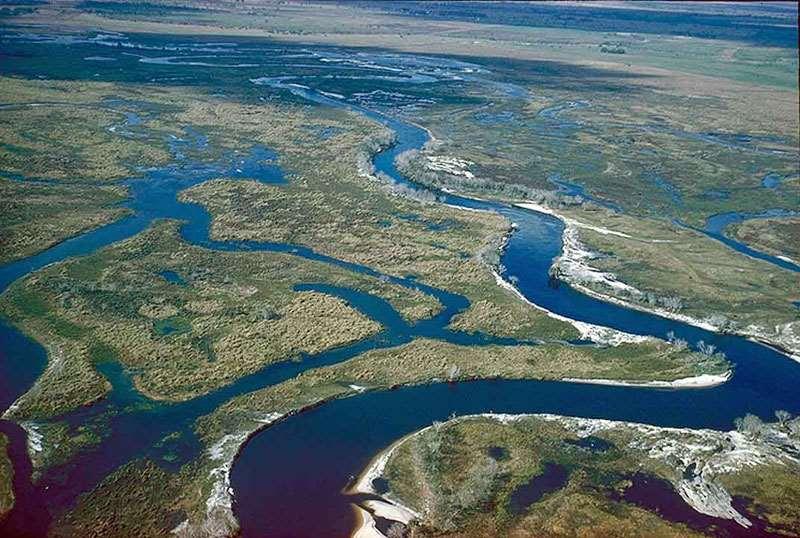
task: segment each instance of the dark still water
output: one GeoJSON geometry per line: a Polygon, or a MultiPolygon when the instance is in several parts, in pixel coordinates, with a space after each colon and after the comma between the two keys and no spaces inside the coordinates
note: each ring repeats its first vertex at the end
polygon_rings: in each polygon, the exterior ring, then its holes
{"type": "MultiPolygon", "coordinates": [[[[590,298],[565,285],[550,287],[548,269],[561,248],[562,223],[553,217],[496,203],[479,201],[437,192],[441,202],[461,207],[499,212],[518,225],[501,260],[509,274],[519,278],[518,289],[531,301],[565,316],[638,334],[665,337],[670,331],[696,346],[700,340],[716,345],[736,365],[732,381],[711,389],[682,391],[533,381],[478,381],[455,385],[437,384],[370,393],[336,401],[286,419],[254,435],[242,449],[230,476],[243,536],[347,536],[354,522],[349,499],[340,493],[352,476],[358,474],[373,455],[403,435],[451,415],[492,411],[514,413],[544,412],[689,427],[731,428],[734,418],[751,412],[768,419],[777,408],[800,413],[800,364],[773,350],[739,337],[725,336],[590,298]]],[[[105,400],[58,418],[73,426],[100,417],[107,421],[107,433],[101,442],[81,452],[70,461],[46,471],[35,484],[30,482],[31,467],[24,449],[25,433],[17,425],[0,421],[0,428],[11,436],[17,506],[0,525],[0,536],[42,536],[50,522],[110,473],[132,459],[146,456],[174,469],[203,451],[192,430],[196,420],[234,397],[290,379],[306,369],[338,363],[371,349],[400,345],[422,335],[467,345],[513,344],[517,341],[448,331],[449,319],[470,305],[464,297],[411,280],[382,275],[371,268],[326,256],[304,246],[280,243],[214,241],[209,238],[210,217],[203,207],[178,201],[176,195],[184,189],[216,177],[244,177],[277,184],[286,181],[269,148],[255,146],[208,163],[186,159],[187,152],[204,153],[210,141],[185,125],[186,140],[171,142],[174,162],[125,181],[132,194],[126,203],[133,215],[67,240],[34,256],[0,267],[0,290],[49,264],[87,254],[143,231],[157,218],[181,219],[181,236],[187,242],[210,250],[282,252],[331,264],[431,294],[445,306],[434,318],[408,325],[384,300],[352,290],[311,282],[298,289],[316,289],[345,298],[354,307],[384,324],[385,330],[372,338],[297,362],[273,365],[206,395],[178,404],[151,402],[135,391],[127,371],[115,363],[98,366],[114,387],[105,400]],[[158,442],[174,431],[179,433],[178,461],[166,462],[158,442]]],[[[286,46],[246,40],[225,46],[224,60],[204,50],[216,45],[188,39],[177,46],[162,36],[98,35],[90,37],[38,36],[23,46],[22,37],[0,43],[5,50],[28,54],[37,60],[0,64],[2,74],[72,78],[163,83],[179,71],[183,79],[250,100],[280,95],[321,106],[343,107],[383,123],[397,133],[396,144],[374,156],[376,170],[415,189],[424,189],[404,179],[393,163],[400,152],[423,146],[429,138],[424,130],[400,120],[278,77],[293,68],[286,46]],[[115,61],[91,62],[81,60],[103,55],[115,61]],[[141,56],[125,54],[134,47],[141,56]]],[[[47,364],[44,349],[8,324],[0,323],[0,409],[5,409],[30,388],[47,364]]],[[[359,53],[358,62],[391,63],[377,76],[375,66],[348,66],[365,77],[358,84],[429,84],[476,72],[473,67],[445,59],[359,53]]],[[[308,64],[317,62],[320,72],[329,73],[328,56],[346,62],[354,55],[342,49],[290,49],[301,56],[303,78],[308,78],[308,64]]],[[[142,128],[135,116],[127,116],[127,129],[142,128]]],[[[163,278],[180,283],[180,275],[164,274],[163,278]]]]}

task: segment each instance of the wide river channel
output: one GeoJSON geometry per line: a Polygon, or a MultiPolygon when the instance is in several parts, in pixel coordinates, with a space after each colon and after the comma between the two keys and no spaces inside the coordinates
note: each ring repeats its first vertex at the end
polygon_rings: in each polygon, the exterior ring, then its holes
{"type": "MultiPolygon", "coordinates": [[[[480,381],[407,387],[381,392],[369,392],[329,403],[288,418],[257,432],[242,448],[230,475],[243,536],[347,536],[356,524],[349,498],[340,492],[377,452],[407,433],[456,414],[488,412],[526,413],[539,412],[643,422],[655,425],[730,429],[735,418],[750,412],[769,419],[777,408],[800,413],[800,364],[770,348],[741,337],[715,334],[686,324],[614,305],[579,293],[567,285],[550,286],[548,270],[561,249],[562,223],[551,216],[494,202],[482,201],[436,192],[442,202],[453,206],[499,212],[517,225],[501,260],[509,276],[517,277],[519,290],[529,300],[560,315],[637,334],[665,338],[670,332],[696,346],[701,340],[714,345],[736,366],[731,381],[709,389],[671,390],[533,381],[480,381]]],[[[203,450],[191,433],[194,421],[234,397],[289,379],[307,369],[336,363],[371,349],[404,343],[421,335],[469,345],[514,344],[513,340],[458,333],[446,328],[450,318],[469,305],[465,298],[403,278],[388,277],[395,284],[417,288],[438,298],[445,308],[438,316],[410,326],[385,301],[356,291],[311,283],[303,287],[339,295],[386,327],[378,336],[304,360],[271,366],[202,397],[184,403],[136,405],[143,400],[120,365],[100,365],[101,372],[112,382],[113,390],[103,401],[60,418],[73,425],[107,412],[109,434],[99,445],[86,449],[69,462],[49,470],[33,485],[30,480],[30,464],[25,449],[25,432],[13,423],[0,421],[0,429],[10,435],[18,504],[0,527],[0,535],[42,536],[53,517],[98,483],[106,475],[133,458],[158,455],[157,442],[173,431],[182,432],[179,465],[203,450]]],[[[177,201],[177,192],[219,176],[251,178],[274,183],[285,181],[279,166],[263,162],[273,156],[267,148],[255,147],[211,165],[180,160],[180,144],[204,144],[202,137],[188,136],[174,144],[175,163],[143,172],[143,177],[129,180],[131,216],[63,242],[43,252],[0,268],[0,290],[49,264],[90,253],[143,231],[156,219],[181,219],[181,238],[192,244],[213,250],[282,252],[328,263],[375,277],[383,276],[372,269],[325,256],[303,246],[277,243],[214,241],[209,236],[210,217],[203,207],[177,201]]],[[[5,409],[31,386],[47,364],[43,348],[6,323],[0,324],[0,409],[5,409]]],[[[421,148],[429,138],[425,130],[398,119],[274,79],[254,82],[284,89],[322,105],[348,108],[385,124],[396,133],[396,144],[374,156],[375,170],[419,190],[395,168],[395,157],[404,150],[421,148]]]]}
{"type": "MultiPolygon", "coordinates": [[[[518,225],[501,259],[508,274],[518,277],[517,287],[528,300],[564,316],[637,334],[664,338],[671,332],[695,345],[701,340],[719,347],[736,367],[732,380],[714,388],[682,390],[618,387],[543,381],[478,381],[453,385],[440,383],[365,394],[329,403],[290,418],[261,431],[244,445],[230,476],[236,496],[234,509],[246,536],[346,536],[356,521],[350,510],[351,499],[341,493],[350,479],[364,468],[375,454],[406,434],[453,415],[489,412],[516,413],[548,413],[631,421],[674,427],[730,429],[735,418],[751,412],[770,419],[775,409],[800,410],[797,383],[800,379],[800,364],[774,350],[741,337],[717,334],[679,322],[591,298],[563,284],[553,288],[547,274],[554,258],[560,254],[563,225],[557,218],[525,209],[436,192],[442,202],[453,206],[496,211],[518,225]]],[[[428,141],[428,132],[411,124],[304,89],[292,88],[293,92],[325,105],[349,107],[389,126],[398,136],[394,146],[374,156],[375,170],[418,189],[425,188],[408,180],[395,168],[395,157],[404,151],[421,147],[428,141]]]]}

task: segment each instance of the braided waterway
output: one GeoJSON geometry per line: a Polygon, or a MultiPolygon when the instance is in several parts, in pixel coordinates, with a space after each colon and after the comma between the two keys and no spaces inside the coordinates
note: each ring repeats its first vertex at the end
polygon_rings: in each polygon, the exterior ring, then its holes
{"type": "MultiPolygon", "coordinates": [[[[16,475],[18,493],[14,509],[0,525],[0,530],[13,534],[36,534],[43,529],[53,513],[59,513],[73,504],[78,495],[89,490],[116,468],[137,457],[148,456],[156,457],[169,450],[181,455],[172,465],[176,467],[199,454],[201,447],[193,434],[194,421],[234,397],[290,379],[308,369],[337,363],[372,349],[397,346],[418,337],[436,338],[463,345],[517,345],[519,340],[450,331],[447,327],[451,318],[469,306],[467,298],[415,281],[382,274],[368,267],[336,259],[299,245],[250,241],[216,241],[209,238],[210,216],[202,206],[178,201],[177,192],[217,177],[242,177],[270,183],[283,183],[284,178],[279,166],[270,163],[276,155],[265,148],[256,145],[246,156],[231,155],[216,164],[197,164],[179,160],[168,166],[147,171],[142,178],[125,181],[132,195],[125,204],[134,214],[116,222],[69,239],[39,254],[0,268],[0,290],[4,290],[12,283],[43,267],[76,256],[86,255],[145,230],[157,219],[181,220],[180,237],[192,245],[218,251],[279,252],[330,264],[434,296],[444,306],[437,315],[413,324],[407,323],[388,302],[369,294],[346,288],[314,283],[298,285],[297,290],[315,290],[340,297],[353,307],[382,324],[384,330],[369,339],[305,358],[302,362],[287,362],[268,366],[227,386],[186,402],[173,404],[150,401],[136,391],[126,371],[116,363],[99,364],[98,369],[113,384],[110,394],[100,402],[56,418],[75,426],[100,415],[109,417],[108,434],[101,443],[82,451],[67,463],[48,469],[34,486],[21,481],[31,468],[24,452],[14,451],[15,469],[29,470],[16,475]],[[155,446],[172,431],[182,433],[180,445],[155,446]]],[[[5,409],[31,386],[46,365],[45,349],[5,322],[0,328],[4,356],[0,366],[1,389],[0,401],[5,409]]],[[[25,431],[7,422],[2,427],[17,447],[25,431]]],[[[172,148],[178,156],[181,146],[172,148]]]]}
{"type": "MultiPolygon", "coordinates": [[[[584,295],[565,284],[553,288],[548,272],[554,258],[560,254],[563,225],[551,216],[503,204],[435,192],[440,202],[453,206],[498,212],[517,225],[501,258],[508,275],[517,276],[517,288],[530,301],[560,315],[636,334],[666,338],[670,332],[696,346],[701,341],[718,346],[735,366],[735,376],[722,386],[696,390],[674,390],[588,385],[546,381],[476,381],[455,385],[435,384],[357,395],[290,417],[255,434],[240,451],[230,477],[235,494],[234,511],[242,527],[243,536],[347,536],[355,523],[350,498],[341,492],[348,482],[363,469],[374,455],[400,437],[449,416],[487,412],[514,413],[548,413],[639,422],[665,426],[728,430],[736,418],[749,412],[770,418],[776,409],[800,410],[795,384],[800,380],[800,365],[775,350],[741,337],[713,333],[681,322],[622,307],[584,295]]],[[[396,144],[374,156],[375,170],[415,189],[426,189],[404,177],[395,166],[395,157],[408,149],[420,149],[429,139],[424,129],[388,116],[279,81],[262,79],[255,81],[278,86],[324,105],[346,107],[389,126],[396,134],[396,144]]]]}
{"type": "MultiPolygon", "coordinates": [[[[459,207],[498,212],[517,225],[501,258],[508,275],[518,277],[517,289],[529,300],[560,315],[637,334],[664,337],[671,332],[695,346],[701,341],[716,345],[736,367],[731,381],[710,389],[683,391],[536,381],[476,381],[453,385],[440,383],[381,392],[370,392],[332,402],[281,421],[258,432],[243,446],[230,473],[236,513],[245,536],[346,536],[355,525],[349,499],[340,492],[373,455],[399,437],[450,415],[491,411],[513,413],[543,412],[690,427],[729,429],[735,417],[751,412],[767,418],[777,409],[800,412],[796,389],[800,380],[800,365],[774,350],[740,337],[716,334],[686,324],[614,305],[582,294],[567,285],[550,287],[548,269],[561,248],[562,223],[553,217],[524,209],[437,192],[440,202],[459,207]]],[[[125,370],[115,363],[98,366],[114,387],[104,400],[60,418],[75,426],[98,415],[108,416],[108,435],[97,445],[87,448],[65,464],[46,470],[40,479],[31,483],[23,429],[7,421],[0,425],[11,439],[17,498],[13,512],[0,524],[0,535],[44,535],[51,519],[73,505],[78,495],[96,486],[108,474],[134,458],[158,456],[167,451],[180,453],[176,467],[198,455],[203,448],[192,433],[195,420],[233,398],[289,379],[308,369],[337,363],[369,350],[395,346],[423,336],[467,345],[518,344],[517,340],[465,334],[446,329],[450,319],[469,306],[467,298],[408,279],[386,276],[370,268],[330,257],[298,245],[244,241],[213,241],[209,236],[210,214],[201,206],[177,201],[177,192],[216,177],[245,177],[273,183],[284,181],[279,167],[263,162],[273,156],[267,148],[255,147],[212,164],[180,160],[180,144],[206,144],[189,136],[174,147],[175,163],[143,172],[142,177],[124,182],[132,194],[126,204],[133,214],[116,222],[73,237],[41,253],[0,268],[0,290],[50,264],[91,253],[145,230],[156,218],[181,220],[180,236],[190,244],[213,250],[280,252],[322,262],[420,290],[437,298],[445,308],[433,318],[408,324],[386,302],[366,293],[311,282],[302,287],[336,295],[385,326],[382,332],[372,338],[294,362],[272,365],[201,397],[175,404],[148,401],[136,392],[125,370]],[[179,446],[158,445],[171,432],[181,432],[179,446]]],[[[0,324],[0,409],[4,409],[29,388],[47,364],[44,349],[8,324],[0,324]]],[[[398,172],[393,161],[400,152],[420,148],[429,140],[426,131],[404,121],[272,78],[255,80],[328,106],[345,107],[386,125],[396,133],[396,143],[373,157],[375,168],[397,182],[422,190],[398,172]]],[[[149,64],[152,69],[170,69],[171,64],[149,64]]],[[[103,53],[123,58],[111,47],[103,53]]]]}

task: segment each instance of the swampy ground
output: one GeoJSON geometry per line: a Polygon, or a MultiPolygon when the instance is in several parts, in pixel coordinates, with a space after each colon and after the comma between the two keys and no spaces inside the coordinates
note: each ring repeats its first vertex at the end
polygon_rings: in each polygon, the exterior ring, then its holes
{"type": "Polygon", "coordinates": [[[694,481],[707,481],[722,485],[737,510],[748,517],[754,534],[796,535],[798,527],[798,511],[785,501],[800,494],[795,478],[799,462],[792,457],[797,441],[790,441],[791,424],[770,424],[752,440],[734,432],[653,428],[631,423],[574,419],[553,415],[485,415],[440,422],[403,440],[394,447],[382,474],[385,482],[382,494],[424,515],[409,531],[412,536],[563,535],[568,531],[592,534],[671,536],[701,536],[707,533],[738,534],[747,531],[732,521],[702,514],[687,506],[674,490],[694,481]],[[755,478],[761,473],[770,473],[768,482],[755,478]]]}
{"type": "MultiPolygon", "coordinates": [[[[796,213],[799,199],[796,5],[657,7],[651,12],[623,7],[399,3],[159,2],[13,2],[0,9],[0,407],[0,534],[12,536],[170,535],[347,535],[357,523],[342,489],[382,447],[456,410],[489,412],[500,406],[519,412],[566,409],[579,394],[578,415],[641,419],[649,405],[666,409],[652,418],[659,425],[732,429],[735,416],[800,410],[787,389],[800,375],[788,355],[800,351],[796,213]],[[286,475],[316,468],[320,486],[304,493],[300,479],[282,518],[248,502],[275,498],[279,480],[247,480],[270,468],[261,436],[293,428],[299,418],[311,424],[305,462],[288,446],[274,457],[286,475]],[[357,448],[328,428],[358,421],[347,406],[385,393],[381,422],[357,448]],[[485,387],[505,387],[518,393],[498,399],[485,387]],[[552,399],[526,407],[540,386],[552,399]],[[622,384],[614,388],[573,384],[574,380],[622,384]],[[458,386],[468,404],[440,391],[458,386]],[[591,406],[615,395],[628,404],[591,406]],[[314,417],[321,408],[333,414],[325,425],[314,417]],[[419,400],[406,402],[403,390],[420,390],[419,400]],[[702,410],[723,409],[698,418],[689,403],[702,410]],[[786,352],[745,341],[746,335],[786,352]]],[[[608,497],[647,458],[622,451],[614,464],[585,453],[580,462],[555,460],[550,424],[527,450],[540,456],[515,467],[482,498],[477,483],[463,489],[465,519],[444,523],[422,509],[417,457],[389,468],[396,493],[425,516],[406,532],[455,532],[459,525],[509,534],[522,520],[553,533],[587,515],[564,509],[562,521],[551,521],[534,484],[511,504],[534,515],[508,512],[515,489],[544,469],[555,484],[570,465],[567,491],[592,505],[591,521],[617,533],[648,526],[656,533],[715,532],[647,506],[608,497]]],[[[725,477],[731,493],[757,504],[764,524],[796,533],[796,488],[770,498],[754,474],[725,477]]],[[[462,435],[455,463],[483,462],[481,436],[501,433],[491,421],[477,421],[462,435]]],[[[652,463],[666,493],[679,483],[652,463]]],[[[556,496],[546,501],[567,507],[578,502],[556,496]]],[[[774,477],[793,469],[781,460],[774,477]]]]}

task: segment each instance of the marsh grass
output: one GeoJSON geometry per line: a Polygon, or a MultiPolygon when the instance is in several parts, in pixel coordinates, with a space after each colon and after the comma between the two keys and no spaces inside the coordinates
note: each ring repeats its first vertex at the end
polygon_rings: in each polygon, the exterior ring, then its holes
{"type": "Polygon", "coordinates": [[[749,220],[737,225],[732,225],[725,233],[756,249],[777,256],[785,256],[795,260],[800,260],[800,218],[787,218],[785,219],[757,219],[749,220]]]}
{"type": "MultiPolygon", "coordinates": [[[[677,471],[638,447],[635,438],[642,433],[624,424],[594,433],[604,444],[600,451],[582,447],[572,430],[555,421],[526,417],[509,423],[478,417],[437,424],[402,441],[389,458],[384,475],[388,482],[388,495],[421,512],[422,520],[412,525],[413,536],[446,535],[470,536],[530,534],[564,535],[567,528],[571,532],[621,536],[700,536],[705,535],[682,524],[663,519],[660,514],[617,499],[631,484],[629,477],[636,473],[665,481],[668,487],[681,478],[677,471]],[[564,469],[568,477],[566,484],[545,490],[540,498],[520,512],[513,512],[511,500],[518,488],[539,476],[552,464],[564,469]],[[504,458],[494,459],[495,472],[488,488],[489,498],[466,503],[456,502],[469,498],[453,494],[474,481],[477,474],[485,474],[480,462],[490,450],[503,449],[504,458]]],[[[766,462],[721,472],[721,480],[732,495],[749,499],[750,512],[768,520],[772,531],[784,532],[796,527],[799,517],[792,500],[796,494],[795,465],[766,462]]],[[[682,433],[665,431],[660,435],[666,440],[682,433]]]]}
{"type": "MultiPolygon", "coordinates": [[[[716,315],[729,321],[723,330],[741,330],[751,325],[762,328],[765,334],[771,334],[776,324],[798,323],[798,312],[792,301],[800,300],[796,274],[763,261],[745,256],[702,234],[654,219],[639,219],[622,215],[612,215],[604,210],[563,209],[558,211],[578,221],[627,234],[629,238],[611,234],[604,234],[585,228],[578,229],[581,242],[598,254],[590,263],[597,268],[614,274],[619,280],[640,290],[661,297],[680,296],[682,305],[678,312],[701,319],[716,315]]],[[[606,286],[599,287],[586,283],[602,293],[644,304],[642,296],[632,296],[606,286]]]]}
{"type": "Polygon", "coordinates": [[[0,518],[13,507],[14,503],[13,481],[13,467],[7,453],[8,442],[8,437],[4,434],[0,432],[0,518]]]}
{"type": "Polygon", "coordinates": [[[295,283],[326,281],[375,293],[411,312],[427,315],[433,307],[425,295],[370,277],[355,275],[328,265],[283,254],[259,253],[217,253],[186,245],[177,238],[176,223],[163,222],[143,234],[85,257],[47,268],[33,277],[14,284],[1,298],[4,315],[41,341],[49,351],[51,367],[16,412],[20,418],[29,412],[38,417],[101,397],[105,383],[93,369],[92,364],[116,359],[133,372],[137,388],[157,399],[187,399],[229,382],[268,363],[316,353],[375,334],[381,326],[345,304],[341,299],[314,292],[294,292],[295,283]],[[159,275],[165,268],[186,275],[186,286],[174,286],[159,275]]]}

